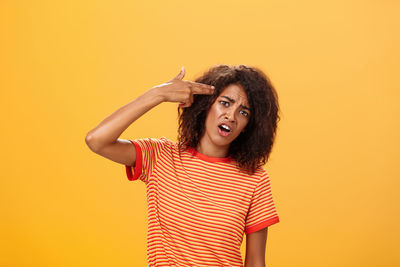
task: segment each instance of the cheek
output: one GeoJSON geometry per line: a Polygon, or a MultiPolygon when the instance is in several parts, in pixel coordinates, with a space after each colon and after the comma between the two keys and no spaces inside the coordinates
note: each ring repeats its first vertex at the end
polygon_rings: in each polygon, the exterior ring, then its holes
{"type": "Polygon", "coordinates": [[[246,118],[242,118],[240,121],[240,126],[242,130],[246,127],[248,123],[248,119],[246,118]]]}
{"type": "Polygon", "coordinates": [[[207,115],[205,123],[205,126],[208,128],[212,126],[214,123],[215,125],[216,116],[215,111],[212,107],[207,115]]]}
{"type": "Polygon", "coordinates": [[[208,119],[210,123],[211,121],[211,123],[219,117],[221,113],[221,108],[217,106],[212,106],[208,114],[208,119]]]}
{"type": "Polygon", "coordinates": [[[216,105],[213,110],[216,117],[220,116],[223,112],[223,109],[221,105],[216,105]]]}

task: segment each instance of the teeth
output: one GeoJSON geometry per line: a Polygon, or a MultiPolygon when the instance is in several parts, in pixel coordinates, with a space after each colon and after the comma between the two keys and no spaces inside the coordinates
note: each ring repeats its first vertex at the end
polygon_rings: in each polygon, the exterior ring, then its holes
{"type": "Polygon", "coordinates": [[[222,127],[228,131],[230,131],[230,128],[229,127],[225,125],[221,125],[221,127],[222,127]]]}

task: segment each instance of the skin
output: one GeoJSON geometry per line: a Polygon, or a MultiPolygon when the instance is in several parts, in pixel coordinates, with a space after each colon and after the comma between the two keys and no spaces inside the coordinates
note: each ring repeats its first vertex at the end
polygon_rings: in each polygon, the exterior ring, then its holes
{"type": "Polygon", "coordinates": [[[268,231],[268,227],[267,227],[257,231],[246,235],[246,251],[244,267],[265,267],[265,255],[267,236],[268,231]]]}
{"type": "Polygon", "coordinates": [[[196,149],[201,153],[208,156],[221,158],[227,156],[230,143],[242,132],[248,123],[250,115],[249,105],[247,96],[242,86],[235,84],[231,84],[224,88],[213,104],[208,112],[205,123],[205,132],[201,138],[196,149]],[[231,130],[230,134],[227,136],[220,136],[218,124],[225,123],[230,126],[231,130]]]}

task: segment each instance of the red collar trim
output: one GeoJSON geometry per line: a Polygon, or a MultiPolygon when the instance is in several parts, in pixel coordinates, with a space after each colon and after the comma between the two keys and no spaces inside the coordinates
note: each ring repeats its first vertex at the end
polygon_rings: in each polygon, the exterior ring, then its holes
{"type": "Polygon", "coordinates": [[[191,147],[189,147],[188,150],[192,155],[202,160],[209,162],[229,162],[233,160],[231,156],[221,158],[215,157],[210,157],[206,155],[202,154],[195,149],[191,147]]]}

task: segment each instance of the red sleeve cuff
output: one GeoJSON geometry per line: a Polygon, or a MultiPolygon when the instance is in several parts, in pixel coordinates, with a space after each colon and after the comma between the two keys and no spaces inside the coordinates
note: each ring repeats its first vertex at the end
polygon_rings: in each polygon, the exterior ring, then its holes
{"type": "Polygon", "coordinates": [[[131,166],[125,165],[126,170],[126,174],[128,178],[128,180],[132,181],[137,180],[141,173],[142,169],[142,152],[140,146],[135,142],[131,140],[128,140],[135,146],[136,152],[136,158],[135,167],[131,166]],[[132,171],[133,169],[133,173],[132,171]]]}
{"type": "Polygon", "coordinates": [[[245,229],[245,233],[248,234],[255,232],[271,225],[279,222],[279,217],[274,217],[266,221],[264,221],[262,222],[252,226],[245,229]]]}

